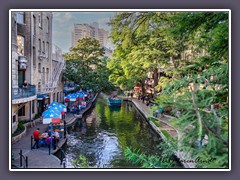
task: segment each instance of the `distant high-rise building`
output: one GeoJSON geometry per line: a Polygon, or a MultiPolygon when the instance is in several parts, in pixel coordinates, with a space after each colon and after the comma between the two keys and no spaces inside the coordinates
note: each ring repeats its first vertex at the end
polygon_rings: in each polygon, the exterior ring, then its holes
{"type": "Polygon", "coordinates": [[[77,43],[77,40],[82,39],[85,37],[91,37],[96,39],[99,40],[100,44],[100,45],[105,46],[108,44],[108,31],[105,30],[101,28],[99,28],[99,24],[95,22],[90,25],[88,24],[74,24],[72,35],[72,46],[75,47],[77,43]]]}

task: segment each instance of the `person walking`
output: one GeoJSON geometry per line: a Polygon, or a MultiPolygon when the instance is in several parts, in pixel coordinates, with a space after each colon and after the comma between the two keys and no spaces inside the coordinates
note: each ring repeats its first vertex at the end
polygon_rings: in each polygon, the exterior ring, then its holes
{"type": "Polygon", "coordinates": [[[61,111],[62,119],[63,121],[65,118],[65,112],[63,111],[61,111]]]}
{"type": "Polygon", "coordinates": [[[34,144],[32,148],[35,149],[35,146],[38,150],[39,146],[40,132],[40,130],[38,127],[33,133],[35,143],[34,144]]]}

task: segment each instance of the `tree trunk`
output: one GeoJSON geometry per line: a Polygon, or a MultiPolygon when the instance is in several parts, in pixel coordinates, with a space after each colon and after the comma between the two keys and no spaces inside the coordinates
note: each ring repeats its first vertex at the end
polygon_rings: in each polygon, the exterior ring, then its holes
{"type": "Polygon", "coordinates": [[[158,70],[156,67],[153,72],[154,85],[153,83],[154,92],[153,92],[155,96],[156,93],[155,88],[158,84],[159,79],[158,78],[158,70]]]}
{"type": "Polygon", "coordinates": [[[140,82],[142,89],[142,96],[145,96],[145,86],[144,82],[140,81],[140,82]]]}

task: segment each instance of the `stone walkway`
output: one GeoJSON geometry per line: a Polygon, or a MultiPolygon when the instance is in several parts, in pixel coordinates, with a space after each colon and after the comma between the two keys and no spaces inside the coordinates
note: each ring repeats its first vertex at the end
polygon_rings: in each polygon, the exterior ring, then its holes
{"type": "MultiPolygon", "coordinates": [[[[47,147],[41,147],[38,149],[32,149],[31,151],[31,136],[33,136],[33,133],[36,128],[40,128],[40,132],[45,132],[43,131],[47,130],[47,125],[39,123],[37,119],[36,126],[27,128],[27,130],[26,134],[21,140],[14,144],[12,144],[12,154],[13,158],[12,159],[12,164],[16,167],[21,168],[20,165],[19,151],[22,150],[23,155],[28,157],[28,168],[63,168],[60,164],[60,160],[56,157],[53,155],[49,155],[49,151],[47,147]]],[[[22,166],[25,166],[24,162],[22,166]]]]}

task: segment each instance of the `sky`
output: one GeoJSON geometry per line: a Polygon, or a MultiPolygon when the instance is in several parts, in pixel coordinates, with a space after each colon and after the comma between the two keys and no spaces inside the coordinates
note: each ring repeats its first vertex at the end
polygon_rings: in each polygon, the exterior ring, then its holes
{"type": "Polygon", "coordinates": [[[71,47],[71,33],[73,29],[73,24],[77,24],[83,23],[90,24],[94,22],[100,23],[99,24],[99,28],[102,28],[109,31],[111,30],[107,23],[111,17],[112,19],[115,13],[116,12],[53,12],[53,43],[63,50],[63,52],[68,52],[70,47],[71,47]]]}

